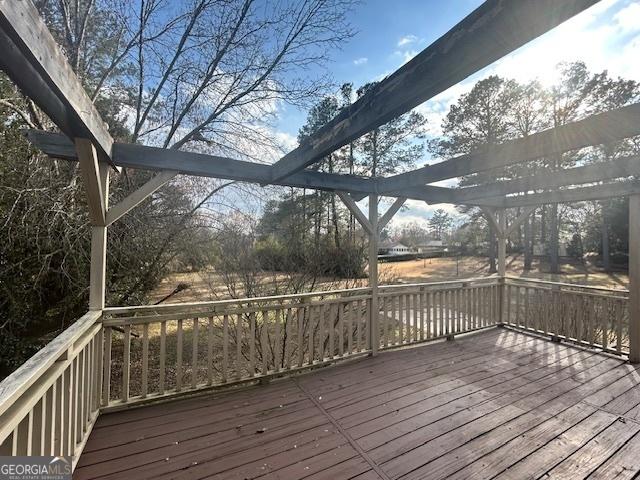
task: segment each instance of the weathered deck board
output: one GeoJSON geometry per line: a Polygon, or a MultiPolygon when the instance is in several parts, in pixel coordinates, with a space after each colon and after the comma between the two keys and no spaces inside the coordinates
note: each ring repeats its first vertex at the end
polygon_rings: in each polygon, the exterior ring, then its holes
{"type": "Polygon", "coordinates": [[[77,479],[204,479],[392,479],[587,478],[631,478],[640,471],[640,377],[636,368],[606,356],[504,329],[494,329],[457,340],[380,354],[267,385],[225,394],[215,394],[103,415],[97,422],[73,477],[77,479]]]}

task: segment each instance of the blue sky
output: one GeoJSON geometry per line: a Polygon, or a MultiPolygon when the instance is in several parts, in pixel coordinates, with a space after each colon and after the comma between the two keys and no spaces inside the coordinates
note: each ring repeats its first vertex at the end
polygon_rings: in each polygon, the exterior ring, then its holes
{"type": "MultiPolygon", "coordinates": [[[[593,71],[609,70],[612,75],[640,80],[640,0],[602,0],[594,6],[417,108],[428,118],[427,133],[437,136],[442,118],[452,103],[478,80],[493,73],[523,81],[537,78],[547,84],[553,84],[555,65],[562,61],[584,60],[593,71]]],[[[351,23],[359,33],[338,51],[334,52],[330,70],[336,83],[353,82],[356,87],[371,80],[377,80],[392,72],[447,31],[483,2],[479,0],[454,0],[402,1],[364,0],[351,17],[351,23]]],[[[293,142],[306,117],[306,113],[284,105],[279,109],[278,132],[293,142]]],[[[437,206],[428,206],[422,202],[408,202],[409,208],[399,214],[394,222],[399,224],[411,221],[425,222],[437,206]]],[[[422,163],[429,162],[426,156],[422,163]]]]}

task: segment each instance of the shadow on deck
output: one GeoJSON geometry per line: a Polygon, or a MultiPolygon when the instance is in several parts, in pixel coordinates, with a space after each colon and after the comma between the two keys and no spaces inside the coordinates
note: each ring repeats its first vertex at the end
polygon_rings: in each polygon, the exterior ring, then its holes
{"type": "Polygon", "coordinates": [[[214,478],[219,479],[377,479],[560,478],[633,478],[640,470],[640,378],[637,370],[619,359],[499,328],[451,341],[383,353],[374,358],[364,358],[311,373],[232,393],[203,396],[102,415],[96,423],[75,472],[74,479],[214,478]]]}

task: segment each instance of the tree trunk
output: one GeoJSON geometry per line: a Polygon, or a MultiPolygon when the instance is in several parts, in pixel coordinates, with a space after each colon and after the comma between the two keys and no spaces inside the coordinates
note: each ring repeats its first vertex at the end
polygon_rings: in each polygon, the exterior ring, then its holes
{"type": "Polygon", "coordinates": [[[315,196],[315,200],[316,204],[315,207],[314,240],[316,249],[319,249],[320,237],[320,233],[322,217],[322,207],[321,209],[322,204],[320,196],[320,192],[316,192],[315,196]]]}
{"type": "MultiPolygon", "coordinates": [[[[340,249],[340,241],[339,222],[335,198],[335,194],[330,194],[330,198],[331,220],[333,225],[334,231],[334,242],[336,247],[340,249]]],[[[329,172],[332,173],[334,172],[333,155],[329,155],[329,172]]]]}
{"type": "MultiPolygon", "coordinates": [[[[524,245],[523,232],[523,227],[522,222],[517,228],[517,245],[518,249],[522,250],[524,245]]],[[[518,206],[515,218],[518,218],[521,214],[521,210],[518,206]]]]}

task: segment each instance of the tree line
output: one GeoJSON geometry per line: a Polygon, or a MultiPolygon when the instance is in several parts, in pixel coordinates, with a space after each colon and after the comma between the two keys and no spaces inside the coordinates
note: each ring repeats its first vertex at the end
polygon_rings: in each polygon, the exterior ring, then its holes
{"type": "MultiPolygon", "coordinates": [[[[558,64],[556,81],[546,88],[538,80],[523,84],[494,75],[477,82],[469,92],[463,95],[450,108],[442,124],[442,137],[429,141],[429,150],[438,158],[448,158],[467,153],[482,145],[495,145],[515,138],[526,137],[544,129],[558,127],[585,117],[635,102],[640,98],[640,87],[637,81],[611,77],[606,71],[593,74],[583,62],[558,64]]],[[[622,198],[602,201],[544,205],[537,209],[509,241],[511,250],[524,253],[524,268],[530,270],[535,242],[543,246],[549,259],[549,272],[559,273],[559,244],[561,239],[569,238],[582,245],[582,251],[600,251],[605,269],[609,269],[612,249],[618,254],[627,254],[627,221],[625,215],[627,204],[622,198]]],[[[478,185],[586,164],[608,161],[618,156],[638,153],[640,146],[638,137],[612,144],[583,149],[504,168],[495,169],[464,177],[460,181],[461,186],[478,185]]],[[[489,229],[488,241],[491,272],[495,270],[496,240],[493,230],[489,229]]],[[[481,214],[477,209],[459,209],[470,216],[470,222],[479,222],[481,214]]],[[[520,214],[520,208],[510,210],[509,215],[513,218],[520,214]]]]}
{"type": "MultiPolygon", "coordinates": [[[[453,102],[444,116],[439,135],[426,139],[424,116],[416,111],[404,115],[340,149],[314,165],[318,170],[367,176],[392,174],[412,169],[427,151],[435,162],[469,153],[479,147],[499,144],[515,138],[526,137],[542,130],[567,124],[585,117],[635,102],[640,99],[640,85],[636,81],[612,77],[605,71],[593,74],[582,61],[557,65],[556,82],[546,87],[536,80],[525,83],[493,75],[479,81],[453,102]]],[[[525,270],[531,269],[535,245],[541,248],[548,259],[550,273],[560,272],[560,242],[568,244],[567,253],[581,259],[585,252],[598,252],[605,270],[611,269],[611,259],[624,264],[627,251],[627,203],[625,199],[609,199],[600,201],[544,205],[536,209],[508,240],[508,252],[523,253],[525,270]]],[[[269,204],[265,212],[264,234],[279,238],[281,242],[310,237],[316,247],[325,239],[342,248],[359,239],[352,216],[337,203],[333,194],[292,189],[289,194],[269,204]]],[[[568,168],[579,165],[609,161],[619,156],[637,153],[640,149],[639,138],[612,143],[461,177],[458,187],[474,186],[568,168]]],[[[478,208],[459,207],[463,220],[450,235],[469,251],[478,251],[479,244],[484,244],[489,258],[489,271],[496,272],[496,233],[478,208]]],[[[318,129],[365,91],[376,87],[375,83],[364,85],[353,94],[353,85],[345,84],[337,94],[325,98],[312,108],[299,136],[301,140],[318,129]]],[[[443,231],[451,228],[451,217],[439,208],[425,226],[410,225],[395,232],[383,232],[383,238],[405,239],[409,244],[417,239],[442,238],[443,231]]],[[[521,208],[508,209],[507,224],[521,214],[521,208]]]]}

